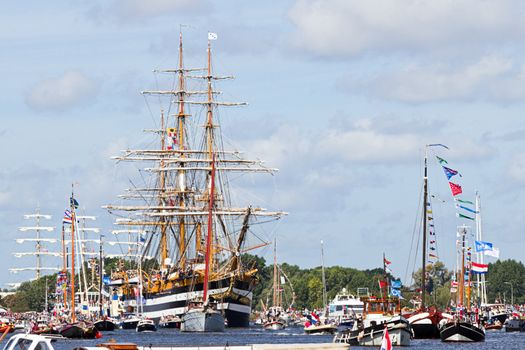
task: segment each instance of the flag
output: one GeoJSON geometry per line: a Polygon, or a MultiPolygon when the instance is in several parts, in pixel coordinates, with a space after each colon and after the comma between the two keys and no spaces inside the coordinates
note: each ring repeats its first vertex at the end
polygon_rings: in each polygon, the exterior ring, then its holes
{"type": "Polygon", "coordinates": [[[78,208],[79,204],[76,200],[75,198],[71,197],[70,198],[70,203],[71,207],[74,207],[75,209],[78,208]]]}
{"type": "Polygon", "coordinates": [[[401,288],[402,285],[400,280],[392,280],[391,284],[392,288],[396,288],[397,289],[401,288]]]}
{"type": "Polygon", "coordinates": [[[465,206],[456,204],[456,208],[465,210],[472,213],[476,214],[479,213],[475,210],[469,208],[465,206]]]}
{"type": "Polygon", "coordinates": [[[460,213],[456,213],[457,217],[460,218],[472,220],[474,221],[476,219],[462,214],[460,213]]]}
{"type": "Polygon", "coordinates": [[[458,282],[456,281],[452,281],[451,284],[452,287],[457,287],[458,286],[458,282]]]}
{"type": "Polygon", "coordinates": [[[387,327],[385,326],[383,337],[381,344],[380,350],[393,350],[391,340],[389,335],[387,327]]]}
{"type": "Polygon", "coordinates": [[[474,205],[475,204],[471,201],[463,200],[455,198],[454,200],[461,203],[474,205]]]}
{"type": "Polygon", "coordinates": [[[473,262],[472,261],[471,270],[474,273],[480,274],[484,274],[488,272],[488,264],[481,264],[473,262]]]}
{"type": "Polygon", "coordinates": [[[455,184],[451,182],[449,182],[450,187],[452,192],[452,195],[455,196],[462,193],[462,189],[460,185],[455,184]]]}
{"type": "Polygon", "coordinates": [[[385,271],[392,274],[393,273],[392,270],[385,266],[385,271]]]}
{"type": "Polygon", "coordinates": [[[392,288],[391,289],[391,294],[392,296],[401,298],[402,297],[401,294],[400,289],[392,288]]]}
{"type": "Polygon", "coordinates": [[[212,32],[208,32],[208,40],[217,40],[218,36],[217,34],[212,32]]]}
{"type": "Polygon", "coordinates": [[[444,166],[442,166],[443,169],[449,181],[453,176],[460,174],[459,175],[461,178],[461,174],[458,173],[458,171],[454,170],[444,166]]]}
{"type": "Polygon", "coordinates": [[[380,280],[379,281],[379,285],[380,289],[385,288],[386,288],[388,284],[387,283],[386,281],[380,280]]]}
{"type": "Polygon", "coordinates": [[[389,261],[385,258],[384,257],[384,262],[386,265],[390,265],[391,263],[391,261],[389,261]]]}
{"type": "Polygon", "coordinates": [[[110,277],[108,276],[103,276],[103,284],[110,284],[110,277]]]}
{"type": "Polygon", "coordinates": [[[430,253],[429,254],[428,253],[429,257],[433,258],[438,259],[438,256],[430,253]]]}
{"type": "Polygon", "coordinates": [[[488,250],[484,251],[484,255],[490,256],[495,258],[499,258],[500,251],[499,248],[497,248],[493,247],[492,250],[488,250]]]}
{"type": "Polygon", "coordinates": [[[175,128],[167,128],[167,136],[170,138],[176,137],[176,135],[177,129],[175,128]]]}
{"type": "Polygon", "coordinates": [[[72,224],[72,215],[70,211],[69,210],[65,210],[64,212],[63,223],[68,224],[72,224]]]}
{"type": "Polygon", "coordinates": [[[436,157],[437,159],[440,164],[448,164],[448,162],[444,159],[437,156],[436,157]]]}
{"type": "Polygon", "coordinates": [[[476,239],[475,244],[476,252],[487,251],[493,250],[493,244],[489,242],[481,241],[477,241],[476,239]]]}

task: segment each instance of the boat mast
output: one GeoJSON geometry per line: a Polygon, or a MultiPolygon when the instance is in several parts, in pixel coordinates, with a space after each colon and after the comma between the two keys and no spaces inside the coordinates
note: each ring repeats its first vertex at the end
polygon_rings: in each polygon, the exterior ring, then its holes
{"type": "Polygon", "coordinates": [[[102,317],[103,306],[102,303],[102,296],[103,276],[103,266],[104,268],[103,259],[103,239],[104,235],[100,234],[99,245],[99,296],[98,294],[99,302],[99,317],[102,317]]]}
{"type": "MultiPolygon", "coordinates": [[[[160,245],[161,258],[160,265],[162,269],[166,269],[166,260],[168,256],[168,251],[167,232],[166,217],[160,217],[159,220],[161,224],[160,227],[161,230],[160,245]]],[[[164,119],[164,114],[162,110],[161,115],[161,149],[165,151],[165,140],[166,130],[164,119]]],[[[160,182],[159,186],[162,194],[166,192],[166,172],[161,170],[160,174],[160,182]]],[[[160,195],[159,198],[159,206],[165,206],[165,196],[160,195]]],[[[165,162],[162,158],[159,165],[162,170],[165,166],[165,162]]]]}
{"type": "MultiPolygon", "coordinates": [[[[475,206],[476,214],[475,219],[476,217],[476,240],[483,241],[482,231],[481,210],[481,202],[480,197],[478,192],[476,192],[476,201],[475,206]]],[[[485,274],[477,274],[477,283],[478,295],[480,298],[481,305],[487,304],[486,284],[485,279],[485,274]]],[[[483,252],[477,252],[477,263],[484,264],[483,252]]]]}
{"type": "MultiPolygon", "coordinates": [[[[184,150],[185,138],[184,139],[185,121],[186,116],[185,111],[184,91],[185,87],[183,64],[183,52],[182,31],[181,29],[179,37],[179,70],[178,74],[179,76],[179,99],[178,103],[179,107],[179,111],[177,117],[178,124],[177,133],[177,141],[179,146],[179,150],[184,150]]],[[[186,230],[184,217],[179,217],[179,254],[180,260],[179,265],[182,271],[184,271],[186,263],[186,230]]],[[[179,186],[179,205],[184,211],[185,203],[185,172],[179,169],[177,179],[179,186]]],[[[186,156],[184,152],[181,152],[181,158],[185,158],[186,156]]],[[[184,161],[179,165],[184,168],[184,161]]]]}
{"type": "Polygon", "coordinates": [[[459,303],[458,307],[459,306],[463,306],[464,300],[464,290],[465,290],[464,286],[465,278],[464,279],[465,273],[465,244],[466,228],[463,226],[459,228],[459,231],[461,235],[461,256],[460,275],[458,279],[459,303]]]}
{"type": "MultiPolygon", "coordinates": [[[[66,277],[66,282],[67,280],[67,256],[65,240],[65,232],[64,221],[62,221],[62,249],[63,263],[63,267],[62,271],[66,277]]],[[[67,306],[67,299],[68,295],[67,291],[67,287],[63,289],[63,305],[65,309],[67,306]]]]}
{"type": "Polygon", "coordinates": [[[210,256],[212,252],[211,246],[213,241],[212,239],[213,233],[213,209],[214,201],[215,179],[215,159],[214,154],[212,160],[211,180],[210,195],[209,199],[208,218],[208,231],[206,244],[205,265],[205,271],[203,287],[203,299],[204,305],[208,305],[207,293],[208,295],[208,285],[210,270],[210,256]]]}
{"type": "Polygon", "coordinates": [[[274,307],[278,305],[277,294],[277,288],[278,290],[277,284],[278,279],[277,274],[278,276],[277,267],[276,247],[276,237],[274,240],[274,261],[273,280],[273,297],[272,306],[274,306],[274,307]]]}
{"type": "Polygon", "coordinates": [[[70,201],[70,207],[72,219],[71,228],[71,250],[72,248],[71,257],[71,315],[71,319],[72,323],[76,323],[75,306],[75,237],[76,217],[75,208],[74,189],[74,185],[72,185],[72,191],[70,201]]]}
{"type": "Polygon", "coordinates": [[[425,286],[426,282],[426,274],[427,236],[427,221],[428,199],[428,173],[427,158],[428,160],[427,151],[427,146],[425,146],[424,167],[424,187],[423,202],[422,235],[422,264],[421,287],[421,303],[420,308],[425,309],[426,294],[426,290],[425,286]]]}
{"type": "Polygon", "coordinates": [[[323,309],[326,317],[327,298],[326,283],[324,264],[324,244],[323,240],[320,241],[321,245],[321,260],[322,276],[322,280],[323,288],[322,292],[323,304],[323,309]]]}

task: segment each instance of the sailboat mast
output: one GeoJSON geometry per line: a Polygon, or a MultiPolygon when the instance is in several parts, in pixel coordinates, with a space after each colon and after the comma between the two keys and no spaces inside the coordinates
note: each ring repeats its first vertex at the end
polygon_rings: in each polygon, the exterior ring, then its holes
{"type": "MultiPolygon", "coordinates": [[[[168,256],[167,230],[167,226],[165,222],[166,218],[160,216],[159,221],[162,223],[160,227],[161,231],[160,244],[160,249],[161,257],[160,266],[165,269],[166,260],[168,256]]],[[[161,111],[161,149],[165,151],[165,136],[166,130],[164,117],[164,113],[161,111]]],[[[162,171],[160,173],[160,182],[159,186],[162,192],[166,191],[165,190],[166,180],[166,172],[162,171]]],[[[165,200],[161,195],[159,206],[165,206],[165,200]]],[[[164,160],[160,160],[160,167],[162,170],[165,166],[164,160]]]]}
{"type": "Polygon", "coordinates": [[[277,306],[277,282],[278,278],[277,275],[278,275],[277,271],[277,267],[276,248],[276,238],[274,241],[274,262],[273,281],[273,301],[272,305],[275,306],[277,306]]]}
{"type": "Polygon", "coordinates": [[[203,300],[204,304],[207,304],[208,285],[210,270],[210,260],[213,231],[213,209],[214,201],[215,179],[215,158],[213,154],[212,162],[211,179],[210,196],[209,200],[208,217],[208,231],[206,244],[205,265],[205,271],[204,280],[203,300]]]}
{"type": "MultiPolygon", "coordinates": [[[[476,240],[483,241],[482,231],[481,212],[481,202],[480,197],[478,192],[476,192],[476,200],[475,204],[476,216],[475,215],[476,221],[476,240]]],[[[485,278],[485,274],[477,274],[478,290],[478,296],[480,297],[481,305],[487,304],[486,285],[485,278]]],[[[483,252],[477,252],[477,263],[484,264],[483,252]]]]}
{"type": "MultiPolygon", "coordinates": [[[[185,142],[184,134],[185,126],[185,103],[184,99],[185,93],[184,94],[185,86],[183,68],[183,52],[182,31],[180,31],[179,40],[179,97],[179,112],[177,118],[178,123],[177,134],[177,141],[179,146],[179,150],[183,150],[185,142]]],[[[186,259],[186,230],[184,217],[179,218],[179,250],[180,262],[179,266],[183,271],[185,269],[186,259]]],[[[184,199],[185,197],[185,173],[183,170],[179,170],[177,179],[179,184],[179,206],[184,209],[185,203],[184,199]]],[[[181,158],[185,158],[185,153],[181,151],[181,158]]],[[[185,164],[181,163],[181,168],[185,164]]]]}
{"type": "Polygon", "coordinates": [[[427,151],[427,147],[425,147],[424,166],[424,187],[423,202],[422,235],[422,264],[421,287],[421,309],[425,309],[426,293],[425,289],[426,279],[426,274],[427,236],[427,221],[428,199],[428,180],[427,151]]]}
{"type": "Polygon", "coordinates": [[[321,242],[321,260],[322,276],[322,280],[323,288],[322,292],[323,304],[323,310],[326,310],[327,302],[326,280],[325,276],[324,261],[324,243],[322,239],[321,242]]]}
{"type": "Polygon", "coordinates": [[[36,279],[39,279],[41,276],[41,270],[40,272],[41,266],[41,256],[40,231],[40,211],[41,210],[37,209],[37,213],[36,220],[37,218],[36,240],[37,238],[36,245],[36,279]]]}
{"type": "Polygon", "coordinates": [[[72,184],[72,192],[70,202],[70,206],[72,219],[71,228],[71,250],[72,248],[71,255],[71,319],[72,323],[76,323],[75,306],[75,233],[76,221],[75,204],[73,188],[72,184]]]}
{"type": "Polygon", "coordinates": [[[103,277],[103,270],[104,266],[103,261],[103,242],[102,242],[104,235],[100,234],[99,245],[99,296],[98,294],[99,302],[99,317],[102,317],[103,306],[102,297],[103,277]]]}
{"type": "MultiPolygon", "coordinates": [[[[66,277],[67,275],[67,255],[65,241],[65,231],[64,222],[62,222],[62,249],[63,263],[63,267],[62,272],[63,272],[66,277]]],[[[65,309],[67,306],[67,299],[68,295],[67,291],[67,287],[63,289],[63,305],[65,309]]]]}
{"type": "Polygon", "coordinates": [[[460,227],[462,237],[461,252],[461,265],[459,281],[459,305],[463,307],[464,299],[464,285],[465,277],[464,279],[465,273],[465,242],[466,230],[464,227],[460,227]]]}

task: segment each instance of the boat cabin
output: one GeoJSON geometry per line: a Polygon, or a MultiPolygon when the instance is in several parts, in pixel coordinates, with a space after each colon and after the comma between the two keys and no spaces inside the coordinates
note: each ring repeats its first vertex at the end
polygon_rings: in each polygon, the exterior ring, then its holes
{"type": "Polygon", "coordinates": [[[363,318],[372,317],[375,315],[379,316],[390,315],[398,315],[401,313],[401,309],[400,302],[399,298],[394,297],[382,298],[369,297],[365,297],[361,299],[363,303],[363,318]]]}
{"type": "Polygon", "coordinates": [[[2,350],[54,350],[54,349],[51,343],[51,339],[43,336],[32,334],[16,334],[10,338],[2,350]]]}

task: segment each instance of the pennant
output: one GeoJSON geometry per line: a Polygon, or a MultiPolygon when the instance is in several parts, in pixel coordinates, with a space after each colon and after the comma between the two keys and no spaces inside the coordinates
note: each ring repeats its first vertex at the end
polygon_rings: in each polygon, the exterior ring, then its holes
{"type": "Polygon", "coordinates": [[[474,205],[474,203],[472,201],[464,200],[456,198],[454,198],[454,200],[461,203],[474,205]]]}
{"type": "Polygon", "coordinates": [[[473,262],[471,264],[471,270],[473,273],[482,274],[486,274],[488,271],[488,264],[481,264],[473,262]]]}
{"type": "Polygon", "coordinates": [[[66,224],[72,224],[72,215],[70,211],[69,210],[65,210],[64,212],[63,223],[66,224]]]}
{"type": "Polygon", "coordinates": [[[431,253],[427,254],[429,255],[429,257],[433,258],[438,259],[438,256],[431,253]]]}
{"type": "Polygon", "coordinates": [[[486,250],[484,251],[484,255],[493,257],[499,259],[500,252],[499,248],[497,248],[493,247],[492,250],[486,250]]]}
{"type": "Polygon", "coordinates": [[[493,250],[493,244],[489,242],[481,241],[477,241],[476,239],[475,244],[476,252],[487,251],[493,250]]]}
{"type": "Polygon", "coordinates": [[[441,167],[443,168],[445,175],[446,175],[448,180],[449,180],[454,176],[459,174],[460,178],[461,176],[462,175],[457,172],[459,171],[454,170],[444,166],[441,167]]]}
{"type": "Polygon", "coordinates": [[[474,220],[476,219],[462,214],[460,213],[456,213],[456,216],[459,218],[467,219],[475,221],[474,220]]]}
{"type": "Polygon", "coordinates": [[[393,273],[392,270],[385,266],[385,271],[392,274],[393,273]]]}
{"type": "Polygon", "coordinates": [[[208,33],[208,40],[217,40],[218,36],[217,33],[209,32],[208,33]]]}
{"type": "Polygon", "coordinates": [[[437,159],[440,164],[448,164],[448,162],[444,159],[437,156],[436,157],[437,159]]]}
{"type": "Polygon", "coordinates": [[[462,193],[462,189],[460,185],[455,184],[451,182],[449,182],[449,185],[451,189],[453,197],[454,196],[455,196],[462,193]]]}
{"type": "Polygon", "coordinates": [[[389,261],[385,258],[384,257],[384,262],[386,265],[390,265],[391,263],[391,261],[389,261]]]}
{"type": "Polygon", "coordinates": [[[456,204],[456,208],[460,208],[469,212],[476,214],[478,213],[477,211],[469,208],[462,205],[460,205],[456,204]]]}
{"type": "Polygon", "coordinates": [[[458,286],[458,282],[456,281],[452,281],[451,284],[452,287],[457,287],[458,286]]]}

